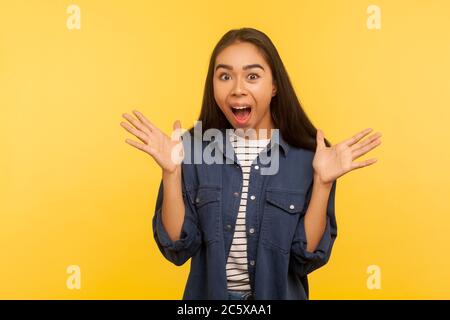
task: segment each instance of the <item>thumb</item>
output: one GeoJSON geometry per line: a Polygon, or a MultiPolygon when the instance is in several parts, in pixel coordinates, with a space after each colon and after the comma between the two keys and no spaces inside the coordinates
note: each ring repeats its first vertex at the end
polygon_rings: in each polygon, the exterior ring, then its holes
{"type": "Polygon", "coordinates": [[[318,129],[317,130],[316,139],[317,145],[317,149],[321,149],[326,147],[326,145],[324,139],[324,134],[322,130],[318,129]]]}
{"type": "Polygon", "coordinates": [[[176,140],[177,141],[179,141],[181,136],[181,124],[180,120],[176,120],[173,124],[173,131],[172,138],[176,140]]]}
{"type": "Polygon", "coordinates": [[[181,124],[180,120],[176,120],[173,124],[173,130],[181,129],[181,124]]]}

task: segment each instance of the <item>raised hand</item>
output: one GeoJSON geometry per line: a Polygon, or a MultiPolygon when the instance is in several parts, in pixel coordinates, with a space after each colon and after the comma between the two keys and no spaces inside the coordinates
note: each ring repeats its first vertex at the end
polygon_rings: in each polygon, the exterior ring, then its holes
{"type": "Polygon", "coordinates": [[[130,139],[126,139],[125,142],[148,154],[154,158],[154,159],[164,172],[171,173],[175,172],[179,167],[184,155],[183,145],[181,141],[181,122],[178,120],[174,122],[173,127],[174,133],[172,138],[167,135],[159,129],[144,116],[143,114],[136,110],[132,111],[137,118],[137,119],[125,113],[122,116],[132,124],[133,126],[125,122],[120,123],[122,127],[139,139],[142,143],[137,142],[130,139]]]}
{"type": "Polygon", "coordinates": [[[381,133],[377,133],[372,135],[363,141],[358,143],[362,138],[372,131],[372,129],[368,128],[356,134],[350,138],[330,147],[326,146],[323,132],[319,129],[316,136],[317,146],[313,162],[314,174],[322,183],[327,184],[333,183],[336,179],[353,170],[371,165],[375,163],[378,160],[374,158],[360,162],[352,162],[355,160],[381,144],[381,133]]]}

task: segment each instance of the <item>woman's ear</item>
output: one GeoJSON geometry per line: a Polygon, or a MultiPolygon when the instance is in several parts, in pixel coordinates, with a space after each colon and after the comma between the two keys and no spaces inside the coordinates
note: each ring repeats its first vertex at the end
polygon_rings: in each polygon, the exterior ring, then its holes
{"type": "Polygon", "coordinates": [[[275,96],[277,92],[277,88],[275,82],[273,85],[272,93],[272,97],[274,97],[275,96]]]}

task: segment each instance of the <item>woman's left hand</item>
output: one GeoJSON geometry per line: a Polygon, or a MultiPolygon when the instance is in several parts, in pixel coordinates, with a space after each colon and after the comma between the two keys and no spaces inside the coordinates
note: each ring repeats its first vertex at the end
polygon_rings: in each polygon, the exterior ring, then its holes
{"type": "Polygon", "coordinates": [[[313,160],[314,178],[319,180],[319,182],[329,186],[338,178],[352,170],[368,166],[375,163],[378,160],[374,158],[360,162],[352,162],[355,160],[381,144],[381,133],[377,133],[370,136],[362,142],[357,144],[362,138],[372,131],[372,129],[368,128],[350,138],[330,147],[326,147],[323,132],[319,129],[316,136],[317,144],[315,155],[313,160]]]}

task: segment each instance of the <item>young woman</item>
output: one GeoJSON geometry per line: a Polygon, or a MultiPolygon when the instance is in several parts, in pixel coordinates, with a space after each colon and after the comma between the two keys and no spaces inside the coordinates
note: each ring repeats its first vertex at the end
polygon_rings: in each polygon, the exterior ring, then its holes
{"type": "MultiPolygon", "coordinates": [[[[191,258],[191,268],[182,299],[309,299],[307,275],[328,262],[337,233],[335,209],[336,180],[348,172],[371,165],[376,159],[353,162],[380,144],[381,133],[373,134],[362,141],[373,129],[366,129],[333,146],[325,139],[322,131],[315,128],[300,105],[279,54],[271,41],[263,32],[250,28],[229,31],[220,39],[212,54],[206,79],[202,108],[197,124],[181,136],[176,134],[173,139],[162,132],[141,113],[134,110],[135,118],[127,114],[122,115],[132,124],[121,122],[123,127],[143,142],[126,139],[127,143],[149,154],[163,170],[153,221],[154,238],[163,256],[176,265],[181,265],[191,258]],[[195,155],[196,132],[203,134],[214,128],[224,135],[212,142],[200,137],[200,156],[213,149],[216,162],[198,161],[195,155]],[[264,175],[263,170],[271,168],[268,164],[276,163],[275,169],[264,175]],[[176,160],[173,155],[177,147],[183,161],[176,160]],[[269,156],[270,162],[263,161],[263,152],[269,156]]],[[[178,132],[182,123],[175,121],[173,128],[178,132]]]]}

